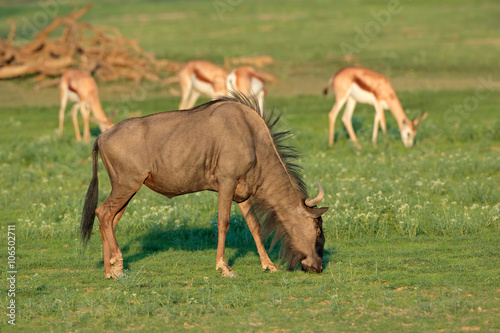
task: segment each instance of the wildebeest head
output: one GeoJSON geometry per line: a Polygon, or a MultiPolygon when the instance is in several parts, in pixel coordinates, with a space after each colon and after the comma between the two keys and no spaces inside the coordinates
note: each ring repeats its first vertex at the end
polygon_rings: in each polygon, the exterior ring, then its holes
{"type": "Polygon", "coordinates": [[[328,207],[320,208],[316,207],[322,200],[324,197],[324,193],[319,181],[318,183],[319,193],[317,197],[313,199],[308,198],[304,201],[304,205],[301,210],[300,214],[307,220],[300,224],[300,233],[302,236],[299,241],[295,241],[295,246],[305,257],[301,260],[302,270],[306,272],[322,272],[323,254],[325,239],[322,227],[322,219],[321,215],[325,213],[328,209],[328,207]]]}
{"type": "Polygon", "coordinates": [[[322,271],[323,255],[325,240],[322,225],[322,216],[328,209],[327,207],[319,208],[317,206],[322,200],[325,193],[318,182],[319,192],[317,197],[313,199],[308,198],[302,199],[300,203],[291,207],[286,211],[275,211],[266,217],[263,224],[263,236],[266,237],[274,232],[273,242],[271,248],[281,239],[281,244],[280,255],[283,261],[287,262],[288,270],[294,270],[300,263],[304,272],[315,272],[319,273],[322,271]]]}

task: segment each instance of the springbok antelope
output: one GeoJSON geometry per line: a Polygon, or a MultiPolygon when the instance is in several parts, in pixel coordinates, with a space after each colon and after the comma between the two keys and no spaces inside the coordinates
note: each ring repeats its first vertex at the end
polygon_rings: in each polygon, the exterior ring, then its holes
{"type": "Polygon", "coordinates": [[[361,148],[352,125],[352,116],[357,102],[373,105],[375,108],[375,117],[372,138],[372,143],[376,144],[379,125],[381,125],[383,133],[387,134],[384,110],[389,109],[395,118],[399,127],[403,144],[407,147],[413,147],[418,126],[422,120],[426,118],[427,113],[424,113],[420,116],[412,121],[408,119],[394,90],[388,78],[369,69],[361,67],[345,67],[332,76],[327,87],[323,90],[326,96],[330,85],[335,93],[336,101],[329,114],[329,146],[332,147],[334,143],[334,131],[336,118],[344,104],[347,102],[342,118],[344,124],[352,141],[353,141],[357,148],[361,148]]]}
{"type": "Polygon", "coordinates": [[[276,82],[276,78],[269,74],[258,70],[250,66],[238,66],[227,76],[226,82],[228,91],[239,91],[248,97],[252,95],[256,98],[260,106],[261,112],[264,108],[264,98],[266,94],[265,82],[276,82]]]}
{"type": "Polygon", "coordinates": [[[179,71],[178,75],[179,83],[182,93],[181,101],[179,105],[179,109],[188,109],[194,106],[196,102],[201,95],[205,95],[214,99],[218,97],[227,95],[226,82],[227,72],[222,68],[208,61],[200,60],[194,60],[189,62],[179,71]]]}
{"type": "Polygon", "coordinates": [[[102,133],[114,125],[112,120],[107,117],[103,111],[99,98],[97,85],[93,77],[78,69],[70,69],[63,74],[60,80],[61,104],[59,112],[59,137],[62,137],[63,129],[64,115],[68,100],[75,102],[71,110],[76,139],[78,141],[82,140],[77,118],[79,108],[82,115],[84,125],[83,136],[84,142],[88,142],[90,137],[89,121],[91,120],[97,123],[102,133]],[[93,115],[92,119],[90,116],[91,111],[93,115]]]}
{"type": "Polygon", "coordinates": [[[225,260],[225,241],[230,222],[231,202],[236,202],[245,219],[256,244],[262,267],[273,272],[278,270],[268,256],[262,240],[273,234],[272,246],[281,239],[281,257],[288,262],[288,269],[295,269],[300,263],[304,271],[321,273],[325,240],[322,225],[322,215],[329,209],[317,207],[324,197],[324,192],[318,182],[319,194],[314,198],[308,197],[305,184],[295,161],[296,151],[285,141],[288,131],[276,131],[277,117],[260,117],[257,105],[241,94],[237,94],[232,98],[226,97],[200,105],[191,110],[169,111],[138,118],[124,120],[97,138],[92,153],[92,178],[85,199],[80,228],[82,239],[86,244],[91,236],[95,217],[98,217],[102,241],[105,278],[117,278],[123,274],[123,257],[115,236],[115,228],[131,199],[143,185],[169,198],[185,194],[206,190],[218,192],[218,215],[217,220],[218,234],[216,268],[222,270],[222,276],[232,277],[236,275],[225,260]],[[98,208],[98,156],[99,152],[109,176],[112,190],[107,198],[98,208]]]}

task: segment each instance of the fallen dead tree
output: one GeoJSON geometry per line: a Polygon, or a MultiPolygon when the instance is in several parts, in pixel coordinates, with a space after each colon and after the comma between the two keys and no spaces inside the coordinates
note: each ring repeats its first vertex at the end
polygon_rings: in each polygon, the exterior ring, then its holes
{"type": "Polygon", "coordinates": [[[262,68],[270,64],[274,63],[274,59],[270,56],[265,55],[261,56],[246,56],[238,57],[226,58],[224,62],[224,67],[227,71],[231,71],[232,66],[237,65],[250,65],[255,66],[258,68],[262,68]]]}
{"type": "Polygon", "coordinates": [[[138,44],[136,40],[124,38],[117,28],[108,26],[95,27],[85,22],[77,21],[92,7],[88,5],[63,17],[57,17],[48,25],[35,35],[35,39],[21,46],[16,46],[14,42],[16,29],[16,23],[10,19],[11,29],[6,39],[0,38],[0,80],[28,75],[35,75],[35,80],[40,82],[38,86],[49,85],[56,81],[47,79],[51,77],[59,76],[69,68],[79,68],[94,75],[102,82],[125,79],[137,82],[144,80],[159,82],[162,72],[177,72],[181,65],[173,61],[162,59],[156,59],[152,53],[145,52],[138,44]],[[63,33],[59,36],[53,37],[54,32],[61,27],[63,33]]]}

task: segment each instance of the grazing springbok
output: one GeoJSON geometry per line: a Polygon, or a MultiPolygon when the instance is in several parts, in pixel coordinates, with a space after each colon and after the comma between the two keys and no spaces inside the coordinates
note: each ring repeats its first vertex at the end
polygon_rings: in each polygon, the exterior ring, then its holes
{"type": "Polygon", "coordinates": [[[361,148],[352,125],[352,116],[357,102],[369,104],[375,106],[375,118],[372,139],[372,143],[376,144],[379,125],[381,125],[383,133],[387,134],[384,109],[389,109],[395,118],[401,133],[401,138],[405,147],[413,147],[419,123],[428,115],[424,113],[419,117],[412,121],[408,119],[394,90],[388,78],[369,69],[361,67],[345,67],[332,76],[327,87],[323,90],[326,96],[330,85],[335,93],[336,100],[334,105],[329,114],[329,146],[332,147],[334,143],[334,129],[336,119],[343,105],[347,102],[342,118],[344,124],[352,141],[353,141],[357,148],[361,148]]]}
{"type": "Polygon", "coordinates": [[[262,112],[264,109],[264,98],[266,94],[265,82],[276,82],[276,78],[269,74],[258,70],[250,66],[238,66],[227,76],[227,87],[228,91],[238,91],[249,97],[253,95],[257,100],[262,112]]]}
{"type": "Polygon", "coordinates": [[[321,272],[325,238],[323,233],[321,216],[329,208],[317,208],[325,194],[318,182],[319,194],[315,199],[308,198],[305,185],[297,167],[293,162],[296,157],[295,150],[283,142],[289,133],[273,129],[279,117],[266,117],[265,121],[259,114],[258,105],[239,93],[232,97],[226,97],[206,103],[189,110],[165,112],[122,121],[96,139],[92,153],[93,167],[92,179],[86,195],[81,222],[81,235],[85,245],[90,238],[95,217],[98,217],[102,238],[105,278],[120,277],[123,271],[123,257],[113,231],[131,199],[143,184],[153,190],[170,198],[180,195],[206,190],[218,192],[218,238],[216,268],[222,270],[222,276],[236,276],[225,258],[225,241],[230,221],[231,203],[235,201],[244,217],[256,244],[263,270],[275,271],[279,270],[269,258],[262,241],[260,219],[262,223],[262,237],[267,237],[274,232],[273,246],[280,238],[282,259],[288,262],[288,269],[295,269],[300,262],[304,271],[321,272]],[[112,190],[107,199],[96,209],[98,201],[98,152],[110,178],[112,190]]]}
{"type": "Polygon", "coordinates": [[[84,142],[88,142],[90,137],[89,121],[92,120],[98,124],[102,133],[113,126],[113,121],[106,116],[102,108],[99,98],[97,85],[93,77],[78,69],[70,69],[63,74],[60,80],[61,106],[59,112],[59,137],[62,137],[63,129],[64,115],[68,100],[75,102],[71,110],[76,139],[78,141],[82,141],[77,117],[79,108],[82,115],[84,125],[83,136],[84,142]],[[90,112],[92,112],[93,118],[90,117],[90,112]]]}
{"type": "Polygon", "coordinates": [[[180,110],[193,107],[200,96],[203,95],[216,99],[215,98],[227,95],[226,82],[227,72],[222,68],[208,61],[200,60],[194,60],[189,62],[179,71],[178,76],[182,96],[179,106],[180,110]]]}

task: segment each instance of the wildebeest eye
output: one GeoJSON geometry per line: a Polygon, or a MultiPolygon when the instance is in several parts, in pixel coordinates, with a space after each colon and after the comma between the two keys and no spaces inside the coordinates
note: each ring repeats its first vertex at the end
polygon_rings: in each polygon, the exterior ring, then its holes
{"type": "Polygon", "coordinates": [[[321,231],[319,228],[317,231],[317,236],[319,237],[321,235],[321,231]]]}

